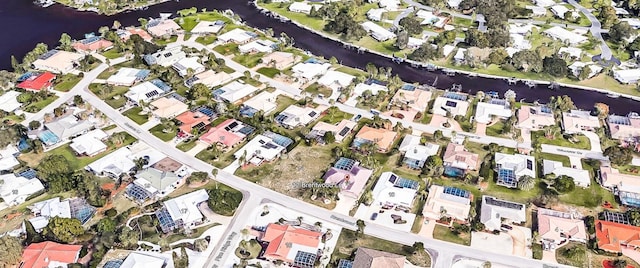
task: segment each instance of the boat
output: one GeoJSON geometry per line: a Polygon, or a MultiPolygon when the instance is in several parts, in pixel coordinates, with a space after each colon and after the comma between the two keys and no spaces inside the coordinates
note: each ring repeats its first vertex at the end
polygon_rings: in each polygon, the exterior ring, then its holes
{"type": "Polygon", "coordinates": [[[606,95],[607,97],[612,98],[619,98],[620,96],[620,94],[610,93],[606,95]]]}
{"type": "Polygon", "coordinates": [[[45,8],[46,8],[54,4],[55,2],[52,0],[35,0],[33,3],[38,6],[45,8]]]}

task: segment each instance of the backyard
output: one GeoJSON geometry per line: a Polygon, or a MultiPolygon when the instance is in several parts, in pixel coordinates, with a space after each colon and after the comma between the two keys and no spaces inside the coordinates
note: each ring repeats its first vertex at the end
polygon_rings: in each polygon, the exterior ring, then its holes
{"type": "Polygon", "coordinates": [[[180,142],[176,147],[177,148],[182,151],[186,152],[190,150],[196,146],[197,144],[197,140],[196,138],[192,138],[192,139],[185,141],[180,142]]]}

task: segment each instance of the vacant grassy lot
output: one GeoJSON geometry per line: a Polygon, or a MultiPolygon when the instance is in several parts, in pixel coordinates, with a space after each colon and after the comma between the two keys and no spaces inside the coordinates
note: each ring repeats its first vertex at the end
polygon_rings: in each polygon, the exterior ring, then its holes
{"type": "Polygon", "coordinates": [[[180,24],[181,27],[187,32],[191,31],[198,23],[200,21],[211,21],[211,22],[219,20],[223,21],[226,23],[230,23],[231,21],[230,19],[216,11],[211,11],[207,12],[199,12],[195,14],[184,17],[180,17],[175,19],[176,23],[180,24]]]}
{"type": "Polygon", "coordinates": [[[150,129],[149,130],[153,135],[166,142],[169,141],[175,137],[177,133],[177,128],[172,129],[171,131],[165,132],[166,129],[165,128],[162,124],[158,124],[150,129]]]}
{"type": "Polygon", "coordinates": [[[238,51],[238,45],[234,43],[227,43],[229,44],[224,44],[216,46],[213,50],[223,55],[230,55],[238,51]]]}
{"type": "Polygon", "coordinates": [[[266,76],[272,78],[281,73],[279,69],[274,68],[270,67],[263,67],[259,69],[258,68],[257,72],[266,76]]]}
{"type": "Polygon", "coordinates": [[[350,119],[354,116],[352,114],[344,112],[340,110],[336,109],[331,109],[331,107],[325,116],[321,117],[320,121],[332,124],[336,124],[340,122],[344,119],[350,119]]]}
{"type": "Polygon", "coordinates": [[[561,264],[568,265],[576,267],[588,267],[587,250],[586,245],[579,243],[573,242],[569,242],[568,244],[556,250],[556,257],[557,261],[561,264]]]}
{"type": "Polygon", "coordinates": [[[575,136],[577,140],[576,142],[572,142],[559,133],[552,139],[545,137],[544,131],[531,131],[532,138],[531,136],[532,143],[536,141],[540,144],[547,144],[565,147],[580,149],[591,150],[591,145],[589,139],[585,136],[580,134],[575,136]]]}
{"type": "Polygon", "coordinates": [[[306,92],[317,95],[321,94],[325,97],[328,97],[332,95],[333,91],[332,89],[324,86],[317,83],[313,83],[303,90],[306,92]]]}
{"type": "Polygon", "coordinates": [[[142,108],[137,106],[131,108],[124,112],[122,114],[126,116],[138,124],[141,125],[147,122],[149,118],[148,114],[142,114],[142,108]]]}
{"type": "Polygon", "coordinates": [[[194,138],[187,142],[182,142],[175,146],[180,150],[186,152],[190,150],[196,146],[197,139],[194,138]]]}
{"type": "Polygon", "coordinates": [[[358,237],[354,231],[343,229],[339,237],[335,248],[331,256],[332,260],[331,263],[337,264],[340,259],[349,259],[356,250],[361,247],[384,251],[406,256],[408,261],[417,266],[422,267],[431,267],[431,257],[425,252],[418,252],[414,254],[411,253],[410,247],[382,239],[366,235],[361,236],[363,237],[358,237]]]}
{"type": "Polygon", "coordinates": [[[233,60],[238,63],[246,67],[251,68],[255,67],[257,64],[261,62],[264,55],[264,53],[258,53],[252,54],[246,53],[248,54],[240,54],[233,57],[233,60]]]}
{"type": "Polygon", "coordinates": [[[196,38],[196,42],[197,42],[204,45],[208,45],[213,43],[217,40],[217,36],[213,35],[208,35],[206,36],[200,36],[196,38]]]}
{"type": "Polygon", "coordinates": [[[170,37],[165,39],[166,38],[154,38],[153,42],[161,46],[165,46],[168,44],[176,42],[178,37],[176,36],[178,35],[174,35],[170,37]]]}
{"type": "Polygon", "coordinates": [[[469,246],[470,244],[471,237],[470,233],[465,233],[455,234],[452,230],[445,226],[440,225],[436,225],[433,234],[433,238],[436,239],[454,243],[469,246]]]}
{"type": "Polygon", "coordinates": [[[72,89],[82,78],[79,76],[71,74],[66,74],[62,76],[58,76],[56,79],[57,83],[55,84],[54,89],[59,91],[66,92],[72,89]]]}
{"type": "Polygon", "coordinates": [[[121,52],[116,51],[118,50],[116,49],[111,49],[102,53],[103,56],[109,59],[115,59],[123,56],[125,54],[121,52]]]}

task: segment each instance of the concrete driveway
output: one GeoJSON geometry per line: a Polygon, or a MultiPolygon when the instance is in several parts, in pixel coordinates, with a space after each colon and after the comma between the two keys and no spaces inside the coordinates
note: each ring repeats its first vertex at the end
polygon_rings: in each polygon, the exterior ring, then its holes
{"type": "Polygon", "coordinates": [[[600,139],[598,135],[595,133],[588,131],[582,131],[581,133],[585,135],[589,140],[590,141],[591,151],[598,152],[602,152],[600,139]]]}
{"type": "Polygon", "coordinates": [[[419,233],[417,233],[421,236],[429,238],[433,238],[433,232],[435,228],[436,224],[436,220],[434,220],[424,219],[422,224],[422,228],[421,228],[419,233]]]}
{"type": "Polygon", "coordinates": [[[470,247],[475,249],[479,249],[488,250],[492,252],[504,254],[511,254],[513,251],[513,245],[514,243],[512,238],[509,234],[502,232],[496,235],[491,233],[479,232],[472,232],[471,239],[470,247]]]}

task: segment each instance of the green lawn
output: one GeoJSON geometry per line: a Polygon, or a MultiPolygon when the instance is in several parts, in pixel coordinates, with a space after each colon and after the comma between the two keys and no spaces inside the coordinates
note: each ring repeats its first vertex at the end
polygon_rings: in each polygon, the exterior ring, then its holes
{"type": "Polygon", "coordinates": [[[613,193],[605,189],[599,185],[595,178],[595,176],[600,166],[593,166],[591,162],[589,161],[582,160],[582,165],[583,169],[588,170],[591,177],[591,182],[590,187],[586,188],[578,187],[576,186],[574,191],[559,196],[559,200],[564,203],[591,208],[598,208],[606,200],[614,206],[617,206],[616,198],[613,193]]]}
{"type": "Polygon", "coordinates": [[[82,156],[77,156],[69,144],[66,144],[57,148],[47,152],[46,155],[61,155],[65,157],[69,162],[73,170],[77,170],[83,168],[89,164],[103,157],[118,148],[131,144],[137,140],[127,133],[125,140],[122,145],[116,146],[107,141],[108,148],[107,150],[97,155],[92,157],[82,156]]]}
{"type": "Polygon", "coordinates": [[[190,150],[196,146],[197,139],[193,138],[188,142],[184,142],[184,141],[178,144],[176,147],[182,151],[186,152],[190,150]]]}
{"type": "Polygon", "coordinates": [[[120,95],[117,99],[113,98],[104,101],[108,104],[108,105],[115,109],[117,109],[124,106],[127,100],[125,97],[121,96],[120,95]]]}
{"type": "Polygon", "coordinates": [[[318,31],[322,31],[324,27],[327,22],[319,18],[311,17],[305,14],[301,13],[292,12],[287,9],[287,5],[282,5],[279,3],[273,3],[265,4],[259,3],[259,5],[265,8],[276,13],[284,16],[292,20],[299,22],[304,25],[318,31]]]}
{"type": "Polygon", "coordinates": [[[154,43],[159,45],[161,46],[165,46],[168,44],[176,42],[178,37],[176,36],[178,35],[173,35],[168,38],[164,39],[165,38],[154,38],[153,41],[154,43]]]}
{"type": "Polygon", "coordinates": [[[208,35],[206,36],[200,36],[196,38],[196,42],[197,42],[204,45],[208,45],[213,43],[217,40],[217,36],[213,35],[208,35]]]}
{"type": "Polygon", "coordinates": [[[321,94],[325,97],[328,97],[332,95],[333,91],[332,89],[319,84],[317,82],[310,85],[306,88],[305,87],[304,91],[309,93],[318,95],[321,94]]]}
{"type": "Polygon", "coordinates": [[[111,49],[102,53],[103,56],[109,59],[113,59],[118,58],[123,56],[125,54],[122,52],[118,52],[117,49],[111,49]]]}
{"type": "Polygon", "coordinates": [[[66,92],[72,89],[82,78],[76,75],[70,74],[65,74],[65,75],[57,77],[56,82],[54,89],[59,91],[66,92]]]}
{"type": "Polygon", "coordinates": [[[321,118],[320,121],[325,122],[331,124],[336,124],[340,122],[344,119],[350,119],[354,116],[352,114],[341,111],[342,110],[335,109],[335,111],[328,111],[326,115],[321,118]]]}
{"type": "Polygon", "coordinates": [[[123,111],[123,115],[125,115],[138,124],[141,125],[147,122],[149,118],[148,115],[144,114],[139,114],[142,112],[142,108],[137,106],[131,108],[124,112],[123,111]]]}
{"type": "Polygon", "coordinates": [[[545,136],[544,131],[532,131],[531,133],[532,137],[531,138],[532,142],[536,142],[536,141],[540,144],[547,144],[559,146],[579,149],[590,150],[591,146],[589,139],[585,136],[580,134],[576,135],[577,141],[578,142],[574,143],[565,138],[561,133],[556,134],[554,139],[550,139],[545,136]]]}
{"type": "Polygon", "coordinates": [[[24,110],[30,112],[37,112],[41,110],[53,102],[59,97],[55,95],[52,95],[41,101],[32,103],[25,107],[24,110]]]}
{"type": "Polygon", "coordinates": [[[359,69],[353,68],[346,66],[342,66],[338,68],[335,70],[341,72],[355,76],[368,76],[367,72],[364,71],[359,69]]]}
{"type": "Polygon", "coordinates": [[[195,14],[184,17],[180,17],[175,19],[176,23],[180,24],[181,27],[187,32],[191,31],[198,23],[200,21],[210,21],[212,22],[218,20],[224,21],[226,24],[231,23],[230,19],[217,11],[209,11],[207,12],[199,12],[195,14]]]}
{"type": "Polygon", "coordinates": [[[274,68],[270,67],[263,67],[259,69],[258,68],[257,72],[270,78],[272,78],[281,73],[279,69],[274,68]]]}
{"type": "Polygon", "coordinates": [[[216,46],[213,50],[223,55],[229,55],[233,54],[238,51],[238,45],[234,43],[227,43],[229,44],[224,44],[216,46]]]}
{"type": "Polygon", "coordinates": [[[555,161],[562,162],[564,167],[569,167],[571,166],[569,157],[567,156],[559,155],[548,153],[540,153],[535,157],[540,160],[543,159],[545,159],[555,161]]]}
{"type": "Polygon", "coordinates": [[[233,60],[238,63],[246,67],[251,68],[255,67],[256,65],[262,61],[262,57],[264,56],[264,53],[258,53],[252,54],[246,53],[248,54],[240,54],[233,57],[233,60]]]}
{"type": "Polygon", "coordinates": [[[501,119],[501,121],[499,121],[490,126],[487,126],[485,134],[489,136],[501,137],[503,136],[502,131],[502,130],[504,127],[504,123],[501,119]]]}
{"type": "Polygon", "coordinates": [[[297,102],[293,99],[289,97],[281,95],[278,95],[276,100],[277,106],[273,114],[276,114],[281,112],[285,109],[291,105],[296,103],[297,102]]]}
{"type": "Polygon", "coordinates": [[[153,135],[166,142],[171,140],[176,136],[177,132],[177,128],[170,132],[164,132],[164,128],[162,124],[158,124],[150,129],[149,130],[153,135]]]}
{"type": "Polygon", "coordinates": [[[436,225],[433,232],[433,238],[436,239],[463,245],[469,246],[471,238],[470,233],[466,233],[456,234],[451,230],[448,227],[440,225],[436,225]]]}
{"type": "Polygon", "coordinates": [[[587,249],[585,244],[574,242],[569,242],[568,244],[556,250],[556,258],[559,264],[569,265],[576,267],[587,267],[586,265],[588,260],[587,255],[587,249]]]}

